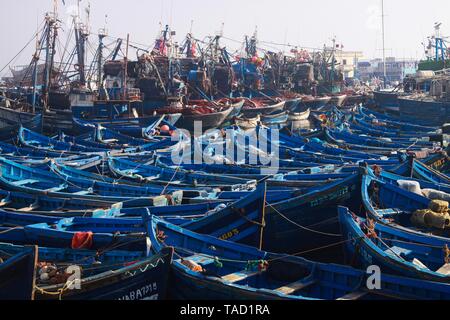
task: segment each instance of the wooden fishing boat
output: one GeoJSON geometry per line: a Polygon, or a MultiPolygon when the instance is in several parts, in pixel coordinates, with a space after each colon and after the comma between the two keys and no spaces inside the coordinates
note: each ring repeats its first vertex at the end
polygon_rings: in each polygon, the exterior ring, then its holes
{"type": "Polygon", "coordinates": [[[61,220],[54,224],[40,223],[31,225],[27,225],[21,228],[0,227],[0,242],[22,245],[33,245],[56,248],[74,248],[96,250],[104,250],[112,246],[123,250],[138,251],[142,251],[146,250],[146,237],[141,225],[136,227],[133,218],[129,221],[125,219],[110,219],[109,223],[105,218],[70,218],[61,220]],[[137,230],[134,232],[126,232],[129,230],[137,230]]]}
{"type": "Polygon", "coordinates": [[[290,111],[288,120],[291,121],[301,121],[308,120],[310,116],[311,112],[311,109],[307,109],[306,111],[302,112],[291,112],[290,111]]]}
{"type": "Polygon", "coordinates": [[[379,266],[383,272],[438,282],[450,283],[450,277],[449,266],[445,261],[445,253],[443,249],[448,243],[441,243],[441,247],[437,247],[437,242],[433,247],[428,243],[413,241],[409,235],[394,227],[387,225],[376,224],[372,221],[360,218],[353,214],[346,207],[339,207],[339,217],[343,234],[348,241],[346,244],[347,253],[350,258],[353,257],[353,266],[357,267],[366,268],[373,265],[379,266]]]}
{"type": "MultiPolygon", "coordinates": [[[[437,184],[441,184],[450,185],[450,177],[444,174],[420,161],[413,158],[411,159],[395,169],[394,172],[398,173],[404,176],[413,177],[426,181],[437,184]]],[[[448,157],[442,153],[442,162],[448,162],[448,157]]],[[[438,159],[438,163],[440,162],[438,159]]]]}
{"type": "MultiPolygon", "coordinates": [[[[171,138],[167,137],[162,138],[161,140],[149,141],[145,144],[139,145],[139,141],[130,139],[131,143],[135,142],[136,146],[125,144],[113,144],[96,142],[95,135],[88,134],[84,136],[78,137],[69,136],[64,134],[60,135],[59,139],[48,137],[29,130],[22,127],[19,132],[19,140],[21,144],[27,147],[42,150],[57,151],[70,154],[87,153],[99,153],[104,154],[108,152],[111,154],[119,154],[124,152],[128,153],[150,151],[167,148],[177,144],[171,138]]],[[[116,137],[121,136],[118,133],[116,137]]]]}
{"type": "Polygon", "coordinates": [[[400,112],[400,108],[398,98],[401,93],[397,92],[387,91],[375,91],[373,93],[374,95],[374,99],[377,106],[384,111],[386,111],[398,113],[400,112]]]}
{"type": "Polygon", "coordinates": [[[242,179],[217,175],[198,173],[192,173],[166,168],[160,168],[142,163],[138,163],[121,158],[109,157],[107,162],[112,173],[119,177],[133,180],[143,182],[147,181],[164,185],[183,186],[193,186],[197,187],[206,186],[212,187],[231,186],[235,186],[235,190],[241,189],[244,190],[254,187],[256,181],[242,179]]]}
{"type": "Polygon", "coordinates": [[[437,126],[441,126],[445,124],[450,120],[449,111],[449,105],[445,98],[436,97],[428,94],[418,93],[420,94],[412,94],[403,96],[398,98],[400,114],[413,119],[420,121],[429,125],[437,126]]]}
{"type": "Polygon", "coordinates": [[[3,141],[11,140],[16,138],[19,131],[20,127],[24,127],[37,132],[42,132],[42,124],[43,118],[41,114],[30,113],[28,109],[23,107],[16,109],[8,108],[0,106],[0,140],[3,141]]]}
{"type": "Polygon", "coordinates": [[[425,133],[403,132],[399,130],[391,129],[384,126],[383,123],[376,120],[372,120],[372,122],[365,121],[363,118],[353,117],[352,121],[350,124],[350,129],[366,134],[377,137],[394,138],[401,138],[405,139],[410,138],[431,139],[429,137],[437,134],[435,132],[425,133]]]}
{"type": "Polygon", "coordinates": [[[428,141],[418,137],[414,138],[400,139],[402,138],[382,138],[365,135],[357,134],[348,130],[327,129],[330,135],[336,140],[342,140],[351,144],[356,145],[364,145],[383,148],[401,149],[414,150],[419,150],[427,148],[431,150],[438,146],[433,142],[428,141]]]}
{"type": "Polygon", "coordinates": [[[32,148],[56,151],[66,151],[70,153],[84,152],[87,153],[105,152],[110,149],[105,145],[94,144],[96,146],[90,145],[84,145],[71,143],[63,141],[59,141],[55,139],[42,135],[22,127],[21,127],[19,131],[19,140],[21,144],[27,147],[32,148]]]}
{"type": "Polygon", "coordinates": [[[370,169],[366,169],[367,173],[363,175],[362,182],[362,197],[364,206],[370,218],[381,224],[388,225],[399,229],[414,236],[419,236],[431,242],[437,239],[444,241],[448,241],[449,235],[449,229],[441,229],[423,226],[418,226],[412,223],[411,220],[413,213],[418,210],[428,209],[431,201],[422,194],[414,193],[403,189],[389,181],[384,181],[376,176],[370,169]]]}
{"type": "Polygon", "coordinates": [[[348,92],[346,102],[345,100],[344,105],[349,106],[354,106],[366,103],[368,99],[367,95],[363,94],[349,93],[348,92]]]}
{"type": "Polygon", "coordinates": [[[263,248],[268,251],[277,252],[293,253],[312,249],[311,239],[313,238],[315,247],[325,246],[329,245],[337,239],[334,235],[339,234],[339,226],[337,222],[336,209],[336,205],[346,205],[354,209],[357,202],[358,196],[359,177],[357,175],[350,175],[345,178],[311,188],[308,193],[282,201],[276,202],[267,202],[265,211],[267,226],[264,230],[264,241],[263,248]],[[296,239],[295,243],[291,239],[296,239]]]}
{"type": "Polygon", "coordinates": [[[192,232],[173,225],[154,216],[147,218],[148,234],[152,243],[152,250],[158,252],[167,246],[174,246],[177,258],[172,263],[173,276],[170,286],[170,295],[179,299],[200,299],[231,300],[263,300],[267,299],[304,300],[318,300],[322,299],[353,300],[364,298],[412,298],[423,299],[444,298],[450,295],[450,285],[390,276],[382,273],[381,290],[369,291],[363,286],[368,275],[364,272],[345,266],[312,262],[299,257],[273,254],[245,246],[192,232]]]}
{"type": "Polygon", "coordinates": [[[244,99],[237,98],[233,99],[229,98],[222,98],[224,99],[217,100],[216,103],[220,105],[228,104],[229,106],[230,104],[233,109],[233,110],[229,115],[225,121],[228,121],[240,115],[242,110],[245,103],[244,99]]]}
{"type": "Polygon", "coordinates": [[[42,285],[36,291],[36,298],[40,300],[52,300],[56,299],[65,300],[106,300],[110,301],[115,300],[127,301],[148,300],[161,300],[166,299],[168,285],[170,266],[172,261],[173,249],[168,248],[158,254],[136,262],[123,263],[123,267],[111,267],[109,271],[105,266],[100,269],[107,269],[97,274],[93,274],[82,278],[80,282],[80,290],[64,290],[66,283],[54,285],[42,285]],[[61,295],[57,296],[54,294],[62,291],[61,295]]]}
{"type": "Polygon", "coordinates": [[[267,125],[274,124],[286,123],[288,119],[288,113],[285,111],[280,111],[278,112],[266,115],[262,115],[261,117],[261,121],[265,124],[267,125]]]}
{"type": "Polygon", "coordinates": [[[111,202],[102,201],[101,199],[91,200],[62,197],[52,197],[12,191],[8,191],[0,190],[0,204],[2,209],[12,214],[17,213],[22,216],[28,213],[34,216],[50,217],[54,217],[58,220],[76,217],[118,218],[139,218],[149,210],[155,215],[163,217],[179,217],[183,219],[190,216],[195,217],[199,217],[223,204],[227,204],[235,200],[231,200],[219,199],[215,201],[206,201],[198,203],[163,207],[147,207],[139,203],[128,202],[111,204],[111,202]]]}
{"type": "Polygon", "coordinates": [[[53,158],[62,158],[74,156],[77,157],[80,155],[74,154],[66,154],[65,152],[59,151],[46,150],[21,146],[9,144],[10,143],[0,142],[0,150],[2,155],[9,156],[25,157],[34,158],[46,159],[53,158]]]}
{"type": "Polygon", "coordinates": [[[166,114],[181,113],[182,115],[180,119],[177,123],[178,128],[190,131],[194,131],[195,127],[194,126],[196,122],[201,123],[202,132],[211,129],[219,128],[230,116],[235,110],[234,106],[225,105],[221,106],[209,105],[191,105],[181,106],[163,108],[154,110],[159,115],[166,114]]]}
{"type": "MultiPolygon", "coordinates": [[[[143,196],[142,191],[151,193],[151,187],[137,187],[111,184],[74,178],[62,177],[50,172],[28,167],[0,157],[1,170],[0,184],[7,190],[23,192],[39,195],[53,196],[67,199],[71,198],[91,200],[100,200],[111,205],[120,202],[135,200],[142,203],[142,206],[164,206],[169,204],[167,197],[161,195],[161,193],[152,197],[143,196]]],[[[183,191],[170,193],[175,204],[183,198],[183,191]]]]}
{"type": "Polygon", "coordinates": [[[244,106],[242,110],[243,115],[248,118],[253,118],[259,115],[270,115],[279,112],[283,111],[285,107],[285,101],[277,102],[272,101],[267,103],[267,100],[262,99],[256,100],[258,99],[251,99],[253,100],[246,99],[244,106]],[[273,103],[269,105],[268,103],[273,103]]]}
{"type": "Polygon", "coordinates": [[[330,96],[331,98],[329,102],[328,101],[328,105],[334,106],[339,108],[343,106],[344,105],[347,98],[347,95],[345,94],[335,94],[337,95],[332,95],[330,96]]]}
{"type": "Polygon", "coordinates": [[[410,120],[407,118],[403,118],[399,119],[384,115],[380,113],[369,110],[363,107],[358,107],[359,113],[361,116],[367,119],[371,119],[376,118],[385,122],[387,127],[399,130],[405,132],[411,132],[411,131],[416,133],[421,132],[435,132],[438,128],[435,126],[430,126],[417,124],[417,120],[411,119],[414,122],[407,122],[410,120]]]}
{"type": "Polygon", "coordinates": [[[207,187],[184,187],[177,185],[163,185],[155,183],[140,184],[132,181],[126,181],[102,175],[97,174],[65,165],[59,161],[53,160],[50,164],[50,169],[58,175],[75,186],[86,188],[91,184],[91,188],[98,183],[98,186],[109,190],[110,194],[123,195],[134,195],[138,197],[156,195],[164,195],[179,191],[182,191],[184,196],[188,198],[192,198],[204,196],[210,196],[208,193],[223,191],[227,191],[226,187],[219,189],[215,189],[207,187]]]}
{"type": "Polygon", "coordinates": [[[414,176],[408,175],[398,175],[394,173],[389,171],[381,170],[377,177],[383,181],[390,183],[397,186],[398,185],[397,181],[402,180],[412,181],[417,183],[423,189],[432,189],[442,191],[446,193],[450,193],[450,184],[444,184],[440,183],[432,182],[420,178],[414,178],[414,176]]]}
{"type": "MultiPolygon", "coordinates": [[[[336,134],[336,132],[327,128],[325,130],[325,134],[328,142],[340,146],[341,148],[345,148],[358,151],[363,151],[376,154],[389,156],[394,152],[401,150],[405,150],[418,151],[424,149],[420,147],[414,147],[403,145],[393,145],[388,142],[384,143],[384,142],[375,141],[373,144],[385,145],[383,146],[364,145],[364,142],[358,141],[358,143],[353,143],[346,141],[347,137],[343,137],[339,134],[336,134]],[[340,137],[344,138],[345,139],[340,139],[340,137]]],[[[363,140],[367,141],[370,139],[365,139],[363,140]]]]}
{"type": "MultiPolygon", "coordinates": [[[[137,118],[120,118],[111,120],[103,119],[90,119],[88,120],[76,118],[72,118],[74,130],[74,134],[83,134],[91,132],[93,129],[92,125],[99,125],[119,133],[137,138],[147,138],[143,136],[143,129],[148,127],[160,119],[162,115],[157,115],[155,116],[137,118]]],[[[170,126],[174,126],[182,116],[181,114],[170,114],[168,115],[164,115],[164,121],[170,126]]]]}
{"type": "Polygon", "coordinates": [[[243,116],[239,117],[234,119],[234,124],[240,128],[244,130],[248,130],[256,128],[261,122],[261,116],[259,115],[255,116],[257,117],[251,118],[247,118],[243,116]]]}
{"type": "Polygon", "coordinates": [[[71,110],[62,110],[51,107],[46,110],[42,110],[43,117],[44,127],[45,132],[54,133],[60,132],[62,131],[68,133],[73,133],[73,126],[72,119],[73,115],[71,110]]]}
{"type": "MultiPolygon", "coordinates": [[[[166,298],[168,279],[173,250],[168,248],[160,254],[149,257],[146,251],[125,251],[118,249],[101,252],[97,251],[40,247],[36,252],[36,260],[26,273],[21,272],[23,279],[13,279],[14,275],[19,275],[19,269],[8,278],[15,284],[17,289],[19,284],[34,276],[35,272],[40,276],[30,289],[35,287],[35,300],[52,300],[56,299],[67,300],[160,300],[166,298]],[[81,269],[80,290],[67,290],[67,278],[64,274],[68,264],[78,265],[81,269]],[[61,276],[59,280],[54,277],[55,284],[51,284],[43,275],[56,268],[61,276]]],[[[16,245],[6,244],[0,244],[0,251],[5,255],[13,255],[21,254],[29,248],[16,245]]],[[[1,293],[8,294],[10,299],[14,299],[13,288],[8,291],[0,290],[1,293]]],[[[29,300],[28,295],[17,299],[29,300]]],[[[24,289],[20,294],[24,295],[28,292],[24,289]]],[[[2,297],[4,301],[7,297],[2,297]]]]}
{"type": "MultiPolygon", "coordinates": [[[[302,98],[302,102],[301,104],[304,108],[314,110],[319,110],[326,106],[330,101],[332,97],[326,96],[322,97],[316,96],[317,97],[309,96],[305,96],[302,98]]],[[[294,111],[296,110],[291,110],[294,111]]]]}
{"type": "Polygon", "coordinates": [[[35,266],[37,262],[37,246],[23,247],[18,251],[11,254],[2,250],[2,245],[0,245],[0,299],[4,301],[9,300],[33,300],[35,297],[34,293],[35,279],[35,266]]]}

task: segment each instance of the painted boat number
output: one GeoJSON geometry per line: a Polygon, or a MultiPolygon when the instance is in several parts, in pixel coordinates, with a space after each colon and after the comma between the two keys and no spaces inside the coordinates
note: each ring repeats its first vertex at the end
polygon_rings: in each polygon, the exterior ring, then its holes
{"type": "Polygon", "coordinates": [[[233,230],[219,237],[220,240],[224,240],[225,241],[230,239],[238,235],[241,232],[237,229],[233,229],[233,230]]]}
{"type": "Polygon", "coordinates": [[[158,294],[156,293],[150,296],[149,295],[158,290],[157,285],[158,284],[154,283],[145,286],[141,288],[130,292],[126,295],[118,299],[121,300],[131,301],[136,300],[157,300],[158,298],[158,294]]]}

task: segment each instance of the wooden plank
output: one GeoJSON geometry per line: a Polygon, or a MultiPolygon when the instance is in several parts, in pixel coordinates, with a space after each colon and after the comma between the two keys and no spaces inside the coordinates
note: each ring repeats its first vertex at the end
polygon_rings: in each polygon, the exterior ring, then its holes
{"type": "Polygon", "coordinates": [[[386,250],[385,249],[385,253],[390,254],[390,255],[394,254],[397,256],[403,257],[407,256],[412,253],[412,251],[408,249],[402,248],[400,247],[394,246],[390,248],[386,250]]]}
{"type": "Polygon", "coordinates": [[[39,182],[38,180],[31,179],[27,179],[25,180],[15,181],[11,183],[15,186],[22,186],[28,184],[33,184],[39,182]]]}
{"type": "Polygon", "coordinates": [[[369,292],[365,291],[354,291],[336,300],[345,300],[349,301],[358,300],[365,296],[369,294],[369,292]]]}
{"type": "Polygon", "coordinates": [[[59,192],[67,188],[67,186],[58,186],[60,187],[56,187],[45,190],[47,192],[59,192]]]}
{"type": "MultiPolygon", "coordinates": [[[[214,259],[209,257],[207,257],[200,255],[196,255],[188,257],[182,259],[186,261],[191,261],[195,263],[199,264],[203,266],[209,265],[214,263],[214,259]]],[[[181,262],[181,259],[178,260],[181,262]]]]}
{"type": "Polygon", "coordinates": [[[74,195],[88,195],[92,193],[91,191],[82,191],[74,193],[74,195]]]}
{"type": "Polygon", "coordinates": [[[31,205],[31,206],[19,209],[16,211],[23,212],[31,212],[38,209],[40,207],[37,205],[31,205]]]}
{"type": "Polygon", "coordinates": [[[230,283],[235,283],[243,280],[250,277],[258,275],[261,272],[257,271],[242,271],[227,275],[222,277],[222,281],[223,280],[230,283]]]}
{"type": "Polygon", "coordinates": [[[301,281],[295,282],[291,284],[281,287],[275,290],[276,291],[286,295],[289,295],[295,292],[303,289],[309,286],[311,286],[317,283],[317,281],[316,280],[306,281],[308,282],[301,281]]]}
{"type": "Polygon", "coordinates": [[[446,276],[450,276],[450,264],[445,264],[445,265],[435,272],[442,274],[446,276]]]}

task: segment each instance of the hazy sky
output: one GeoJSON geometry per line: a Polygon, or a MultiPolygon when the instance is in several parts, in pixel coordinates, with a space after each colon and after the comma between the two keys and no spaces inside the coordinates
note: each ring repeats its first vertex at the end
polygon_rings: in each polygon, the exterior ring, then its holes
{"type": "MultiPolygon", "coordinates": [[[[92,30],[95,32],[103,26],[107,15],[107,27],[111,36],[124,37],[130,32],[132,41],[149,45],[153,42],[158,32],[160,22],[171,24],[180,42],[189,30],[193,19],[193,32],[198,39],[219,31],[224,22],[224,36],[241,41],[245,34],[252,34],[257,26],[259,39],[264,41],[319,48],[336,36],[339,43],[343,44],[346,50],[362,50],[367,58],[381,56],[381,0],[233,0],[128,0],[124,1],[112,0],[81,0],[82,11],[90,1],[92,30]]],[[[450,0],[385,0],[387,54],[401,58],[423,57],[423,41],[433,33],[434,22],[443,22],[442,32],[450,36],[450,19],[446,18],[450,9],[450,0]]],[[[0,70],[30,40],[45,12],[53,8],[53,0],[0,0],[2,9],[0,24],[1,51],[0,56],[0,70]]],[[[66,6],[59,0],[60,19],[65,23],[64,29],[68,30],[70,12],[76,11],[77,0],[65,0],[66,6]]],[[[17,64],[29,63],[34,44],[13,62],[17,64]]],[[[228,41],[227,46],[234,49],[238,48],[239,44],[228,41]]],[[[276,49],[272,44],[268,49],[276,49]]],[[[97,40],[93,36],[92,44],[97,40]]]]}

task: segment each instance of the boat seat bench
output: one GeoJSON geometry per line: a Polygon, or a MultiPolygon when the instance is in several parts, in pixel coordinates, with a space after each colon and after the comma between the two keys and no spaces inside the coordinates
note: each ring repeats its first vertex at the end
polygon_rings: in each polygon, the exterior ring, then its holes
{"type": "Polygon", "coordinates": [[[354,291],[336,300],[348,300],[346,301],[358,300],[369,294],[369,292],[365,291],[354,291]]]}
{"type": "Polygon", "coordinates": [[[229,283],[235,283],[243,280],[257,275],[261,273],[262,272],[256,271],[249,271],[243,270],[245,271],[241,271],[231,274],[227,275],[222,277],[222,280],[229,283]]]}
{"type": "Polygon", "coordinates": [[[72,194],[77,195],[83,196],[84,195],[88,195],[92,193],[91,191],[80,191],[72,194]]]}
{"type": "Polygon", "coordinates": [[[316,280],[312,280],[308,281],[300,280],[302,281],[295,282],[279,288],[274,291],[287,295],[290,295],[297,291],[301,290],[305,288],[313,285],[317,283],[317,281],[316,280]]]}
{"type": "Polygon", "coordinates": [[[26,180],[15,181],[11,183],[15,186],[22,186],[24,185],[37,183],[40,181],[33,179],[24,179],[26,180]]]}
{"type": "Polygon", "coordinates": [[[394,254],[403,258],[406,257],[412,253],[412,251],[407,249],[395,246],[393,246],[386,250],[385,249],[385,253],[390,254],[390,255],[394,254]]]}
{"type": "MultiPolygon", "coordinates": [[[[213,264],[215,260],[209,257],[204,256],[200,255],[193,255],[195,256],[186,257],[182,259],[186,261],[191,261],[195,263],[204,266],[202,267],[213,264]]],[[[181,263],[181,259],[180,259],[177,261],[181,263]]]]}

